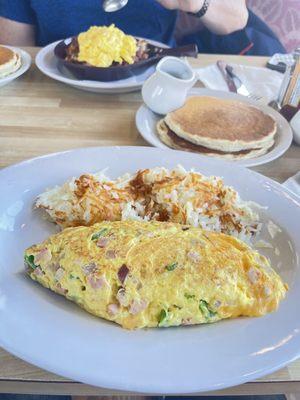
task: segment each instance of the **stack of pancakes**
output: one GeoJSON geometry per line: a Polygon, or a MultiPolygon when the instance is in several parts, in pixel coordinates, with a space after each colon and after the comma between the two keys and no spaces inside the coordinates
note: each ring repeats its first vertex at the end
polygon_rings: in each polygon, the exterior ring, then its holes
{"type": "Polygon", "coordinates": [[[21,65],[21,59],[19,55],[14,51],[6,47],[0,46],[0,79],[5,77],[11,74],[19,69],[21,65]]]}
{"type": "Polygon", "coordinates": [[[220,157],[233,160],[252,158],[265,154],[273,145],[277,127],[275,122],[272,117],[264,113],[255,107],[238,101],[205,96],[190,97],[183,107],[166,115],[166,117],[158,122],[157,127],[158,134],[163,143],[172,148],[182,150],[202,153],[206,155],[220,157]]]}

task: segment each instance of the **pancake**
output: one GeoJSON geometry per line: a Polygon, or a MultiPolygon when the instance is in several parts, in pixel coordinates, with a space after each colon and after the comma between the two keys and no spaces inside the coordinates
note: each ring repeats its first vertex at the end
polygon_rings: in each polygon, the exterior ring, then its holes
{"type": "Polygon", "coordinates": [[[260,156],[266,153],[274,144],[274,140],[272,139],[267,143],[265,147],[234,152],[225,152],[217,150],[213,150],[208,148],[188,141],[176,135],[166,124],[162,118],[157,124],[157,132],[159,137],[164,144],[173,149],[186,151],[199,153],[208,156],[217,157],[230,160],[237,160],[248,159],[260,156]]]}
{"type": "Polygon", "coordinates": [[[90,227],[69,228],[26,250],[24,259],[27,271],[30,277],[47,288],[68,298],[92,314],[117,323],[128,329],[151,327],[163,327],[211,323],[224,319],[242,316],[257,317],[276,310],[284,297],[288,288],[282,281],[279,275],[272,269],[268,260],[238,239],[227,235],[172,223],[129,221],[103,222],[90,227]]]}
{"type": "Polygon", "coordinates": [[[225,152],[235,152],[239,151],[266,147],[274,137],[276,130],[276,123],[272,117],[264,113],[255,107],[238,101],[205,96],[190,97],[183,107],[166,115],[165,122],[176,135],[192,143],[203,146],[210,149],[225,152]]]}
{"type": "Polygon", "coordinates": [[[6,47],[0,46],[0,79],[5,77],[11,74],[19,69],[21,65],[21,61],[20,57],[17,53],[10,49],[6,47]]]}

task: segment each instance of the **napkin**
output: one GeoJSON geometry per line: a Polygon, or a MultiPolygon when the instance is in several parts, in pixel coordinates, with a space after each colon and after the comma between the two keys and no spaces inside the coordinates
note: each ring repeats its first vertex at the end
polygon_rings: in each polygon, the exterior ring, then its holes
{"type": "MultiPolygon", "coordinates": [[[[241,80],[249,91],[250,92],[262,96],[266,103],[272,100],[276,100],[278,95],[283,78],[283,74],[266,68],[252,67],[230,63],[233,68],[234,72],[241,80]]],[[[196,69],[195,70],[203,84],[208,88],[216,90],[229,91],[226,83],[216,64],[212,64],[204,68],[196,69]]]]}
{"type": "Polygon", "coordinates": [[[291,177],[282,184],[300,198],[300,170],[298,173],[291,177]]]}

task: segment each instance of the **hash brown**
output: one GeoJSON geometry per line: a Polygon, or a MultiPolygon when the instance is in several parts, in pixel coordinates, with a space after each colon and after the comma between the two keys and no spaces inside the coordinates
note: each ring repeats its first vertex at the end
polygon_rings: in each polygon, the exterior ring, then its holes
{"type": "Polygon", "coordinates": [[[172,169],[158,168],[140,170],[132,174],[127,174],[114,180],[108,178],[102,174],[85,174],[77,178],[73,178],[64,184],[47,190],[38,197],[35,204],[37,208],[45,210],[53,221],[63,228],[72,226],[89,225],[106,220],[114,221],[131,219],[136,220],[152,220],[176,222],[234,235],[244,240],[248,240],[259,231],[260,227],[258,216],[245,201],[241,200],[238,193],[232,188],[225,185],[221,178],[213,177],[207,177],[195,171],[186,171],[182,166],[172,169]]]}

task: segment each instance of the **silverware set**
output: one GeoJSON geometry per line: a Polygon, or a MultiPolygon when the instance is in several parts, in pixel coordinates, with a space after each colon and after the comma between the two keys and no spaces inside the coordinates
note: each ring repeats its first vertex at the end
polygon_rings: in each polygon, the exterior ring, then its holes
{"type": "MultiPolygon", "coordinates": [[[[256,93],[249,91],[249,90],[242,81],[235,73],[233,67],[224,62],[220,60],[221,61],[217,61],[217,66],[221,73],[230,91],[237,93],[248,98],[259,102],[264,100],[262,96],[256,93]]],[[[279,110],[279,105],[276,100],[272,100],[267,104],[275,110],[279,110]]]]}

